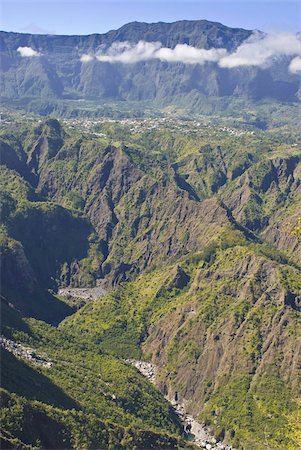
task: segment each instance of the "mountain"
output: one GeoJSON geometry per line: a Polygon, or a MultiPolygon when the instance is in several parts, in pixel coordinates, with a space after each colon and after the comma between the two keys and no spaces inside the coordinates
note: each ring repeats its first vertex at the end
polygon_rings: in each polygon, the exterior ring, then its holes
{"type": "Polygon", "coordinates": [[[265,439],[270,447],[275,449],[294,448],[299,441],[295,418],[300,412],[298,405],[299,383],[300,329],[298,323],[298,308],[295,302],[299,294],[301,285],[300,271],[271,259],[260,252],[260,246],[250,246],[234,237],[211,253],[206,252],[181,259],[178,263],[140,276],[133,282],[88,305],[61,323],[59,329],[76,333],[85,341],[97,343],[102,350],[116,355],[148,358],[159,367],[157,386],[169,399],[185,405],[193,415],[210,425],[218,439],[224,438],[238,448],[260,450],[265,439]]]}
{"type": "Polygon", "coordinates": [[[237,230],[250,240],[268,242],[300,264],[300,243],[297,237],[289,232],[290,223],[296,223],[300,201],[300,153],[297,147],[279,144],[277,136],[256,136],[226,139],[222,132],[219,137],[213,129],[211,137],[200,137],[196,134],[182,133],[181,128],[175,131],[164,128],[136,135],[126,128],[119,130],[117,125],[103,126],[108,136],[103,138],[64,129],[56,119],[49,119],[35,127],[28,126],[18,131],[2,134],[2,174],[4,221],[8,237],[21,244],[40,285],[54,290],[59,285],[94,286],[96,278],[103,279],[108,286],[113,286],[150,267],[155,267],[163,260],[168,261],[193,251],[201,251],[219,235],[226,235],[227,230],[237,230]],[[124,142],[114,146],[111,142],[119,136],[123,136],[124,142]],[[48,254],[47,265],[42,264],[45,250],[48,254]],[[35,228],[41,230],[32,242],[35,228]],[[77,246],[72,245],[77,235],[77,246]]]}
{"type": "Polygon", "coordinates": [[[301,159],[299,146],[283,142],[283,135],[275,130],[232,134],[223,128],[196,125],[196,121],[166,120],[145,121],[101,122],[94,131],[80,131],[87,121],[63,124],[52,118],[30,120],[13,114],[0,133],[1,171],[2,334],[2,406],[4,430],[1,436],[4,448],[176,448],[191,448],[183,438],[178,418],[165,397],[184,406],[194,417],[208,425],[217,438],[240,449],[261,450],[263,440],[271,449],[294,449],[299,447],[298,420],[300,333],[299,325],[301,281],[300,262],[301,159]],[[127,358],[152,362],[158,369],[155,388],[127,362],[127,358]],[[58,289],[96,288],[100,284],[108,293],[93,300],[59,295],[58,289]]]}
{"type": "MultiPolygon", "coordinates": [[[[249,61],[248,46],[271,45],[270,36],[258,31],[229,28],[221,24],[202,20],[150,24],[134,22],[107,33],[84,36],[37,35],[0,32],[1,72],[0,167],[1,332],[1,447],[7,449],[181,449],[205,448],[215,450],[294,450],[301,447],[300,433],[301,191],[301,161],[299,121],[300,77],[289,70],[289,63],[299,52],[287,47],[287,39],[299,48],[300,34],[281,37],[282,52],[277,50],[267,61],[249,61]],[[244,65],[236,64],[242,48],[244,65]],[[24,110],[48,116],[27,115],[24,110]]],[[[279,43],[275,35],[271,46],[278,50],[279,43]]]]}
{"type": "Polygon", "coordinates": [[[270,99],[279,101],[290,102],[298,101],[298,91],[301,83],[298,75],[290,73],[285,66],[290,62],[285,58],[276,58],[271,67],[263,68],[252,66],[238,67],[230,69],[219,67],[214,61],[203,64],[185,64],[181,62],[170,62],[151,59],[129,64],[102,62],[95,59],[85,63],[80,60],[82,55],[92,55],[125,41],[133,45],[141,41],[160,44],[172,49],[178,44],[185,44],[201,49],[211,49],[222,48],[231,53],[252,35],[252,31],[227,27],[221,24],[204,20],[169,23],[160,22],[153,24],[134,22],[107,33],[81,36],[36,35],[8,32],[1,32],[0,37],[1,65],[1,94],[3,103],[19,105],[46,114],[54,110],[61,110],[60,101],[68,102],[73,101],[72,106],[68,106],[72,114],[82,106],[78,101],[89,100],[96,102],[96,107],[108,101],[154,101],[161,105],[185,102],[186,97],[190,96],[189,102],[185,106],[195,102],[206,103],[206,98],[210,97],[229,99],[235,97],[257,101],[270,99]],[[22,57],[17,51],[20,47],[39,52],[40,56],[22,57]]]}

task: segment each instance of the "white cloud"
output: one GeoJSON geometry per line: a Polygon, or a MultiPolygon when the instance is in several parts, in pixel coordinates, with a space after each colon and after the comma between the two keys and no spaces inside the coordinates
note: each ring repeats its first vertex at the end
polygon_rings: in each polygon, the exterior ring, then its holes
{"type": "MultiPolygon", "coordinates": [[[[107,49],[102,45],[98,50],[97,55],[85,54],[80,57],[82,62],[89,62],[95,59],[102,62],[132,64],[140,61],[157,60],[169,62],[181,62],[184,64],[203,64],[206,62],[214,62],[223,68],[232,68],[242,66],[251,66],[266,67],[270,65],[272,61],[281,56],[301,56],[301,36],[291,33],[266,34],[259,32],[255,32],[246,40],[232,53],[228,53],[226,49],[222,48],[201,49],[185,44],[179,44],[174,48],[163,47],[160,42],[150,42],[140,41],[135,44],[127,41],[123,42],[115,42],[107,49]]],[[[289,68],[290,71],[300,71],[297,67],[299,60],[293,60],[289,68]]]]}
{"type": "Polygon", "coordinates": [[[173,62],[181,62],[187,64],[202,64],[207,61],[216,62],[223,56],[227,53],[226,49],[218,48],[219,49],[213,48],[208,50],[204,49],[195,48],[186,44],[178,44],[174,49],[166,48],[161,48],[156,52],[155,57],[162,61],[173,62]]]}
{"type": "Polygon", "coordinates": [[[295,57],[290,63],[289,67],[289,71],[294,74],[300,74],[301,76],[301,58],[299,57],[295,57]]]}
{"type": "Polygon", "coordinates": [[[97,60],[103,62],[107,62],[114,63],[119,62],[128,64],[132,63],[136,63],[140,61],[144,61],[156,58],[156,54],[157,50],[161,48],[161,43],[157,42],[150,42],[140,41],[136,44],[132,44],[126,41],[124,42],[117,42],[112,44],[105,54],[100,54],[96,56],[97,60]]]}
{"type": "Polygon", "coordinates": [[[253,34],[244,42],[231,54],[229,54],[221,58],[219,62],[220,67],[227,68],[232,68],[240,66],[255,66],[266,67],[276,58],[280,56],[301,55],[301,41],[296,34],[291,33],[263,34],[258,32],[253,34]]]}
{"type": "Polygon", "coordinates": [[[17,51],[19,52],[21,57],[34,57],[41,56],[41,53],[37,51],[30,47],[18,47],[17,51]]]}
{"type": "Polygon", "coordinates": [[[132,44],[126,41],[113,43],[106,52],[96,56],[97,60],[103,62],[117,63],[118,62],[129,64],[154,59],[158,59],[162,61],[173,62],[181,62],[187,64],[202,64],[207,61],[211,61],[216,62],[227,53],[225,49],[217,49],[213,48],[209,50],[201,49],[185,44],[178,44],[174,49],[163,47],[160,42],[150,42],[140,41],[136,44],[132,44]]]}
{"type": "Polygon", "coordinates": [[[86,63],[94,60],[96,58],[92,55],[90,54],[83,54],[80,59],[80,61],[86,63]]]}

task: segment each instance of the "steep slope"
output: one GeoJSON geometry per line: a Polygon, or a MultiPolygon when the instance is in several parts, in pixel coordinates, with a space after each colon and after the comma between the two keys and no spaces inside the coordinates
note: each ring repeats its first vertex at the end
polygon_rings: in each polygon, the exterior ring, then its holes
{"type": "Polygon", "coordinates": [[[187,410],[206,421],[219,437],[224,437],[238,448],[261,449],[263,441],[274,449],[297,448],[300,443],[300,431],[297,420],[300,379],[299,363],[300,353],[300,325],[298,321],[300,306],[301,272],[289,266],[281,264],[264,256],[260,245],[251,245],[241,239],[242,245],[235,245],[240,238],[234,235],[231,240],[222,239],[215,249],[181,260],[179,265],[163,269],[141,276],[135,281],[122,286],[111,295],[88,305],[61,324],[60,328],[76,333],[87,342],[97,342],[100,348],[121,356],[149,359],[160,367],[157,383],[163,393],[185,405],[187,410]]]}
{"type": "Polygon", "coordinates": [[[101,246],[89,221],[80,214],[49,202],[32,202],[28,200],[32,193],[32,188],[15,172],[1,166],[1,185],[2,189],[0,201],[2,214],[2,220],[0,234],[1,258],[1,272],[2,282],[1,295],[12,303],[26,315],[57,323],[65,316],[72,313],[73,309],[53,295],[58,285],[67,285],[71,283],[76,286],[93,284],[96,271],[94,260],[100,261],[102,257],[101,246]]]}
{"type": "MultiPolygon", "coordinates": [[[[38,190],[50,199],[56,198],[61,203],[71,189],[76,196],[78,192],[85,211],[99,235],[106,243],[108,251],[104,272],[118,270],[118,261],[130,266],[135,262],[135,272],[149,264],[156,263],[163,251],[167,257],[178,256],[184,252],[199,249],[208,243],[212,235],[230,223],[235,227],[242,226],[261,235],[280,249],[289,253],[299,262],[300,252],[300,241],[290,233],[290,223],[296,220],[300,203],[301,174],[300,169],[300,149],[287,145],[279,145],[278,141],[261,135],[242,139],[227,139],[223,136],[217,138],[216,133],[203,137],[182,135],[170,130],[148,132],[137,138],[125,128],[123,132],[126,144],[118,149],[111,147],[104,148],[104,143],[77,141],[75,147],[59,155],[44,166],[40,176],[38,190]],[[62,171],[66,172],[66,157],[70,162],[69,171],[62,176],[62,171]],[[74,180],[74,171],[78,174],[74,180]]],[[[119,132],[117,127],[111,131],[113,140],[119,132]]]]}
{"type": "Polygon", "coordinates": [[[222,196],[223,201],[231,211],[236,220],[249,229],[259,232],[262,238],[276,246],[279,250],[291,252],[296,262],[300,263],[301,253],[300,240],[290,232],[300,213],[301,209],[301,158],[299,150],[285,148],[271,152],[251,167],[233,183],[226,187],[222,196]]]}
{"type": "Polygon", "coordinates": [[[14,309],[3,302],[2,306],[3,318],[2,331],[7,338],[5,349],[1,348],[2,356],[1,377],[2,383],[1,406],[2,439],[6,448],[12,448],[20,440],[24,448],[68,448],[114,448],[127,449],[135,447],[139,448],[181,448],[180,427],[176,417],[169,405],[155,388],[138,373],[136,369],[115,358],[98,351],[97,347],[82,345],[72,336],[33,319],[24,321],[14,309]],[[14,354],[15,339],[22,350],[18,355],[14,354]],[[49,364],[42,364],[46,359],[49,364]]]}
{"type": "MultiPolygon", "coordinates": [[[[34,253],[34,265],[38,271],[45,251],[49,254],[49,260],[43,271],[44,284],[54,289],[59,283],[78,285],[93,285],[96,278],[105,278],[108,284],[115,284],[132,274],[159,263],[163,257],[170,259],[197,248],[201,249],[218,233],[231,224],[226,208],[222,207],[217,199],[204,199],[201,203],[180,180],[173,168],[159,157],[154,159],[143,150],[135,156],[135,150],[124,146],[117,148],[95,139],[73,136],[61,137],[64,133],[57,121],[48,121],[30,132],[26,131],[20,139],[23,143],[22,156],[27,171],[35,177],[31,185],[38,199],[58,202],[65,206],[80,209],[88,216],[91,224],[78,213],[65,211],[56,205],[37,203],[19,206],[7,219],[9,236],[22,242],[29,260],[34,253]],[[47,238],[42,253],[34,250],[40,246],[38,235],[32,244],[30,237],[35,227],[43,228],[41,235],[47,238]],[[54,250],[53,241],[59,241],[62,235],[60,249],[54,250]],[[51,222],[57,222],[56,228],[47,229],[51,215],[51,222]],[[69,241],[65,241],[64,232],[67,228],[69,241]],[[77,216],[76,221],[72,219],[73,215],[77,216]]],[[[24,170],[15,163],[14,167],[22,177],[24,170]]],[[[7,171],[7,177],[19,178],[7,171]]],[[[3,137],[9,141],[11,137],[3,137]]]]}
{"type": "Polygon", "coordinates": [[[61,447],[63,438],[74,447],[92,448],[97,441],[108,447],[127,448],[148,446],[156,448],[181,447],[180,439],[169,435],[179,432],[178,424],[168,404],[155,389],[121,358],[148,359],[159,366],[158,386],[163,394],[184,403],[187,410],[208,423],[218,438],[223,437],[238,448],[261,450],[262,441],[274,449],[296,449],[299,444],[298,419],[299,378],[300,253],[300,237],[298,233],[300,194],[300,152],[296,144],[279,145],[279,137],[267,132],[230,137],[222,130],[207,127],[195,130],[188,121],[143,130],[110,122],[97,125],[96,134],[63,127],[57,120],[48,119],[35,125],[29,122],[7,124],[1,134],[1,192],[2,215],[1,234],[4,307],[3,332],[6,338],[22,346],[25,354],[54,364],[47,367],[4,351],[3,368],[6,441],[12,446],[61,447]],[[22,319],[24,314],[56,325],[75,310],[55,294],[59,286],[93,286],[100,280],[114,291],[90,303],[55,327],[33,319],[22,319]],[[34,424],[50,427],[51,432],[35,433],[30,431],[34,424]]]}
{"type": "Polygon", "coordinates": [[[148,268],[160,265],[162,260],[171,260],[191,251],[201,250],[214,238],[226,229],[239,229],[251,240],[263,238],[275,245],[298,263],[300,259],[300,240],[289,231],[297,217],[300,200],[300,158],[298,148],[282,146],[270,139],[262,136],[238,139],[215,135],[186,135],[166,129],[138,135],[113,125],[105,138],[65,131],[56,120],[47,120],[36,127],[24,129],[13,136],[3,133],[3,169],[3,187],[16,202],[6,199],[6,233],[13,239],[22,243],[26,256],[44,287],[56,289],[58,285],[94,286],[97,278],[103,279],[108,286],[114,285],[148,268]],[[52,204],[35,202],[24,205],[19,199],[55,202],[73,211],[67,211],[52,204]],[[37,227],[43,230],[32,243],[31,237],[37,227]],[[48,261],[39,274],[45,250],[48,255],[48,261]],[[61,249],[54,250],[53,242],[60,242],[61,249]],[[121,135],[124,139],[124,143],[116,142],[121,135]],[[65,232],[68,228],[68,240],[65,240],[65,232]],[[50,222],[57,224],[49,228],[50,222]],[[46,237],[47,243],[40,243],[46,237]]]}
{"type": "Polygon", "coordinates": [[[155,60],[144,61],[131,64],[114,64],[92,60],[84,63],[80,59],[83,54],[94,54],[108,48],[113,44],[126,41],[135,44],[142,40],[148,42],[160,42],[164,47],[173,48],[178,44],[186,44],[204,49],[223,48],[229,51],[233,51],[252,34],[252,31],[227,27],[221,24],[204,20],[149,24],[135,22],[101,35],[75,36],[36,35],[1,32],[0,39],[2,66],[1,89],[3,100],[12,105],[17,98],[17,103],[30,107],[32,99],[36,99],[36,107],[45,114],[51,104],[46,101],[52,99],[74,100],[81,99],[90,99],[98,102],[102,99],[139,101],[144,100],[157,100],[166,104],[173,103],[173,99],[180,97],[177,101],[182,101],[191,93],[190,103],[198,100],[202,96],[228,97],[233,96],[258,100],[269,98],[289,102],[298,100],[298,90],[300,86],[298,77],[283,69],[281,62],[275,61],[271,68],[259,68],[254,66],[225,69],[210,61],[205,64],[184,64],[180,62],[173,63],[155,60]],[[17,50],[20,47],[30,47],[41,55],[34,57],[21,57],[17,50]]]}

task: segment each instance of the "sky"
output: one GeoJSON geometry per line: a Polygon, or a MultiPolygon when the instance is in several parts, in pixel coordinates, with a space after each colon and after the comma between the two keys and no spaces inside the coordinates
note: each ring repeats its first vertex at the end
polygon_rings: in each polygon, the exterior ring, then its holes
{"type": "Polygon", "coordinates": [[[128,22],[136,21],[151,22],[171,22],[184,19],[191,20],[205,19],[219,22],[231,27],[239,27],[247,29],[256,29],[268,32],[276,32],[287,31],[292,32],[301,31],[301,0],[295,1],[254,0],[251,2],[247,0],[216,0],[135,0],[43,0],[36,1],[20,0],[1,0],[0,21],[0,30],[9,31],[49,34],[81,34],[104,33],[112,29],[116,29],[128,22]]]}

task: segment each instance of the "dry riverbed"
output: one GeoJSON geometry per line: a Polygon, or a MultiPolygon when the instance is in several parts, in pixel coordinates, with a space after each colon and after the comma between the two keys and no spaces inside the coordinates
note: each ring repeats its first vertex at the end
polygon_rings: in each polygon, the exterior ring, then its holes
{"type": "Polygon", "coordinates": [[[96,285],[95,287],[89,288],[71,288],[73,287],[60,288],[58,291],[58,295],[62,297],[68,298],[81,299],[85,301],[86,302],[94,300],[105,295],[108,291],[107,289],[106,289],[102,286],[100,280],[96,285]]]}

